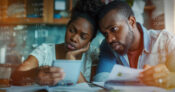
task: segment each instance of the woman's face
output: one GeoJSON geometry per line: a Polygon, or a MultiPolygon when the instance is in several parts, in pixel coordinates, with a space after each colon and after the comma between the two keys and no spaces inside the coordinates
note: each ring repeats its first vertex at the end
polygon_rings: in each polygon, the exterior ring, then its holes
{"type": "Polygon", "coordinates": [[[87,46],[87,45],[91,40],[93,36],[93,32],[92,28],[93,29],[91,24],[90,23],[90,22],[83,18],[79,18],[75,20],[69,24],[66,32],[65,41],[65,45],[68,50],[75,50],[80,49],[86,46],[87,46]]]}

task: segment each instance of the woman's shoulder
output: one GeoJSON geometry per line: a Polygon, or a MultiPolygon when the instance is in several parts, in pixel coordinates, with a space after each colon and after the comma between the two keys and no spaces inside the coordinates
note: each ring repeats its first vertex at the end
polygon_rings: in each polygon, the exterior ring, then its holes
{"type": "Polygon", "coordinates": [[[44,43],[37,47],[38,48],[48,48],[46,49],[52,48],[59,47],[57,48],[61,48],[65,45],[63,43],[59,44],[51,43],[44,43]]]}
{"type": "Polygon", "coordinates": [[[43,52],[48,53],[50,50],[52,52],[53,49],[54,51],[55,45],[54,43],[44,43],[40,45],[33,50],[32,53],[45,53],[43,52]]]}

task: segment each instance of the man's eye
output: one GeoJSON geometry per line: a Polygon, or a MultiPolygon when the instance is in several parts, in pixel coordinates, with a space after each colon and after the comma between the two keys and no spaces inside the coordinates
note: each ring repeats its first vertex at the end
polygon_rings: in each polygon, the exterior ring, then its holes
{"type": "Polygon", "coordinates": [[[113,32],[120,30],[116,27],[113,27],[110,29],[112,33],[113,32]]]}
{"type": "Polygon", "coordinates": [[[108,33],[105,32],[104,35],[106,38],[108,35],[108,33]]]}

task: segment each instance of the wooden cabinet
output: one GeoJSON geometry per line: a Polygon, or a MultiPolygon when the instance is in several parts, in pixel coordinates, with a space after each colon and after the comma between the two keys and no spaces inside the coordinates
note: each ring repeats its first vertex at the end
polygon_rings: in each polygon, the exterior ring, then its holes
{"type": "MultiPolygon", "coordinates": [[[[28,13],[27,8],[31,8],[26,6],[29,5],[32,0],[1,0],[0,5],[0,24],[44,24],[42,23],[47,24],[56,24],[63,25],[67,24],[68,20],[69,22],[69,17],[61,18],[54,18],[54,4],[55,0],[40,0],[42,4],[42,11],[41,15],[43,16],[39,17],[28,17],[27,15],[28,13]],[[13,15],[12,10],[16,10],[12,8],[15,7],[11,4],[16,3],[16,7],[15,8],[17,7],[19,9],[15,11],[23,11],[23,12],[18,13],[15,15],[13,15]],[[10,12],[12,16],[8,16],[9,14],[10,12]],[[22,7],[24,8],[20,8],[20,6],[22,7]],[[11,6],[10,8],[8,7],[11,6]],[[21,2],[21,6],[20,4],[21,2]],[[11,8],[11,12],[10,10],[11,8]]],[[[65,0],[68,6],[67,9],[68,7],[67,11],[70,12],[72,8],[73,4],[72,6],[72,0],[65,0]]],[[[36,1],[38,0],[33,0],[36,1]]]]}

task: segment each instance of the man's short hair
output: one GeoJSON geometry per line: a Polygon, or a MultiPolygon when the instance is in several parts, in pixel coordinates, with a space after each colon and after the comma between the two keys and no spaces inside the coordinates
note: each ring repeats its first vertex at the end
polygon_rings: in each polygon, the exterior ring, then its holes
{"type": "Polygon", "coordinates": [[[131,8],[127,2],[118,0],[114,0],[116,1],[113,1],[109,3],[100,9],[102,10],[99,11],[98,20],[99,22],[109,11],[114,10],[115,10],[123,16],[127,18],[131,17],[129,16],[134,16],[134,14],[131,8]]]}

